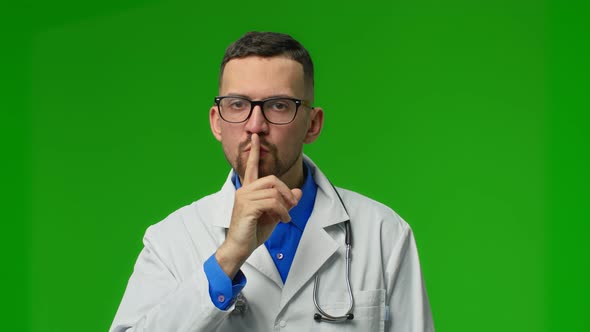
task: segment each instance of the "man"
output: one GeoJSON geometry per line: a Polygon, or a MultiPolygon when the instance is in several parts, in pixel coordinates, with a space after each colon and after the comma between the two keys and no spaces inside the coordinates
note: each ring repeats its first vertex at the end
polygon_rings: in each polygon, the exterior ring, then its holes
{"type": "Polygon", "coordinates": [[[302,154],[303,144],[312,143],[320,134],[323,124],[323,109],[313,106],[314,94],[313,65],[308,52],[297,41],[284,34],[250,32],[229,46],[221,65],[219,94],[209,112],[212,133],[221,144],[232,169],[221,191],[180,209],[147,230],[141,252],[110,331],[334,331],[344,329],[360,331],[433,331],[430,309],[422,279],[415,242],[410,227],[388,207],[353,192],[335,188],[313,162],[302,154]],[[350,241],[352,257],[347,256],[350,241]]]}

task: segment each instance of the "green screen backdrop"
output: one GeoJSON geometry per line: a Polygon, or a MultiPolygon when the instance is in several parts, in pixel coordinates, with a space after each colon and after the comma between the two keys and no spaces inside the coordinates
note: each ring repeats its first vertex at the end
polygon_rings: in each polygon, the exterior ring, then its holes
{"type": "Polygon", "coordinates": [[[536,1],[433,1],[333,2],[311,1],[208,2],[154,1],[30,3],[4,11],[3,30],[9,33],[4,54],[6,78],[3,140],[6,145],[6,214],[3,248],[5,266],[7,331],[106,331],[110,325],[141,247],[144,230],[180,207],[220,189],[229,169],[219,144],[210,133],[207,112],[217,91],[218,67],[226,46],[248,30],[277,31],[291,34],[309,49],[316,67],[316,103],[325,109],[325,128],[318,141],[304,150],[338,186],[352,189],[389,205],[411,224],[416,237],[437,331],[580,331],[588,329],[586,276],[587,196],[587,139],[588,49],[579,33],[589,31],[582,5],[536,1]]]}

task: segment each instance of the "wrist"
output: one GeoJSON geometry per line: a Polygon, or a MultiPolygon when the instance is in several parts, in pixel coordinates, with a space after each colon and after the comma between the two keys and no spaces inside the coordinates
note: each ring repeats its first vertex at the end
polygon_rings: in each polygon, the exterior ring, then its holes
{"type": "Polygon", "coordinates": [[[232,246],[225,242],[218,248],[215,254],[215,258],[221,268],[228,277],[233,280],[235,276],[247,258],[248,257],[240,254],[239,255],[239,251],[232,250],[232,246]]]}

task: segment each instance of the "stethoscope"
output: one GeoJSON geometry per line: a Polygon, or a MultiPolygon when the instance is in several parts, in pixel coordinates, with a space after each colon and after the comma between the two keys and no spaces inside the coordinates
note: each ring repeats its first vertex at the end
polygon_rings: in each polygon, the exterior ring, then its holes
{"type": "MultiPolygon", "coordinates": [[[[350,283],[350,274],[351,240],[350,233],[351,235],[350,220],[344,221],[345,231],[345,276],[346,284],[349,300],[349,305],[348,309],[344,315],[336,316],[328,314],[319,306],[317,298],[318,296],[319,272],[315,274],[315,278],[313,292],[313,301],[318,313],[314,313],[314,320],[319,322],[323,321],[332,322],[342,322],[354,319],[354,316],[352,312],[354,307],[354,299],[350,283]]],[[[349,214],[340,195],[332,183],[330,183],[338,197],[342,206],[347,214],[349,214]]]]}
{"type": "MultiPolygon", "coordinates": [[[[353,312],[354,304],[354,299],[350,283],[350,269],[351,247],[351,233],[350,220],[344,221],[345,233],[345,278],[349,301],[349,305],[345,314],[338,316],[329,314],[321,308],[318,302],[318,287],[320,278],[319,273],[316,273],[315,278],[313,292],[313,302],[318,312],[315,313],[313,319],[318,322],[343,322],[355,319],[354,318],[353,312]]],[[[240,291],[235,302],[234,312],[241,314],[245,313],[248,307],[246,299],[240,291]]],[[[330,183],[332,187],[337,195],[340,202],[346,213],[349,214],[340,195],[332,183],[330,183]]]]}

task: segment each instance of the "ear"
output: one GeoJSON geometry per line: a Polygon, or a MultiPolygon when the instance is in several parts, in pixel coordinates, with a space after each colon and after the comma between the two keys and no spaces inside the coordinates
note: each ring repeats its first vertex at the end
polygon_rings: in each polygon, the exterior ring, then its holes
{"type": "Polygon", "coordinates": [[[222,137],[221,128],[221,119],[219,115],[218,110],[216,105],[213,105],[210,109],[209,117],[211,130],[214,136],[217,140],[221,142],[222,137]]]}
{"type": "Polygon", "coordinates": [[[324,117],[323,109],[319,107],[315,107],[310,111],[308,129],[304,139],[304,143],[309,144],[315,141],[320,134],[323,127],[324,117]]]}

